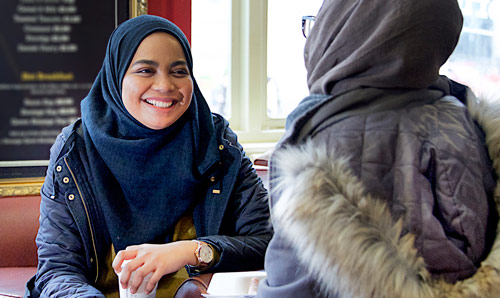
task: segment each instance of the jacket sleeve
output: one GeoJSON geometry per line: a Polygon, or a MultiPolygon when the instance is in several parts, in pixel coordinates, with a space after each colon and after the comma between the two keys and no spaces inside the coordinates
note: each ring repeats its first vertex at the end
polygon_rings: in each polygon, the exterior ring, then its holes
{"type": "Polygon", "coordinates": [[[216,247],[220,254],[220,260],[215,266],[211,268],[211,271],[231,271],[258,270],[264,268],[264,255],[268,244],[272,236],[272,227],[269,218],[269,208],[267,198],[267,191],[264,187],[262,181],[257,175],[252,163],[248,157],[244,154],[242,146],[237,143],[235,134],[227,127],[226,134],[227,140],[241,152],[241,166],[223,218],[219,235],[203,237],[199,239],[209,243],[216,247]]]}
{"type": "Polygon", "coordinates": [[[50,160],[44,184],[41,190],[40,226],[36,240],[38,248],[38,266],[34,289],[31,289],[31,297],[105,297],[89,283],[90,274],[88,269],[82,239],[74,219],[66,204],[64,194],[58,192],[53,177],[55,161],[57,160],[64,143],[63,137],[61,133],[52,147],[50,160]]]}
{"type": "Polygon", "coordinates": [[[267,274],[267,278],[259,282],[259,286],[257,298],[269,298],[280,297],[295,298],[322,297],[319,288],[310,273],[300,263],[292,248],[280,235],[280,231],[276,230],[274,236],[270,242],[265,258],[265,266],[267,274]]]}

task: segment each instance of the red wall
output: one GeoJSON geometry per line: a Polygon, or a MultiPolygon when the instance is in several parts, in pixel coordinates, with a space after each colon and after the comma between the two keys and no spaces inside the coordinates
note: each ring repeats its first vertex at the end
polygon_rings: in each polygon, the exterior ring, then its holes
{"type": "Polygon", "coordinates": [[[168,19],[177,25],[185,34],[189,41],[191,40],[191,0],[148,0],[148,14],[161,16],[168,19]]]}

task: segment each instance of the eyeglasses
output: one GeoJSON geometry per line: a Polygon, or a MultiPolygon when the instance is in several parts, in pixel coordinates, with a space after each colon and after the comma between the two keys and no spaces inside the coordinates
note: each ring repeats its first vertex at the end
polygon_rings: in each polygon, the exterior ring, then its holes
{"type": "Polygon", "coordinates": [[[302,32],[304,36],[305,37],[307,38],[314,24],[315,20],[315,16],[302,16],[302,32]]]}

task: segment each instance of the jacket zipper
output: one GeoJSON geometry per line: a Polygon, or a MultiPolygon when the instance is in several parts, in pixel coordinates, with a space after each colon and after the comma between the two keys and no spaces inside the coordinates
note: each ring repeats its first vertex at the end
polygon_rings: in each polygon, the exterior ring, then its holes
{"type": "Polygon", "coordinates": [[[87,207],[87,205],[81,191],[75,176],[69,165],[67,160],[66,157],[64,159],[65,163],[68,168],[71,175],[74,181],[83,204],[85,210],[88,223],[91,236],[92,243],[96,265],[96,273],[95,282],[97,282],[99,274],[99,264],[97,256],[97,252],[95,242],[93,231],[87,207]]]}

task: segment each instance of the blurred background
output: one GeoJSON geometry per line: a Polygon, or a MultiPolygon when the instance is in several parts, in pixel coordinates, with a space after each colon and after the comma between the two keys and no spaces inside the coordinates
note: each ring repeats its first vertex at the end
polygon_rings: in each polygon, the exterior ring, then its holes
{"type": "MultiPolygon", "coordinates": [[[[303,56],[304,39],[301,26],[301,17],[307,15],[316,15],[321,5],[321,0],[122,0],[109,1],[88,0],[8,0],[3,6],[0,22],[0,98],[2,105],[0,112],[0,177],[26,175],[18,171],[26,166],[46,166],[50,146],[60,130],[80,116],[79,103],[87,93],[100,67],[109,35],[116,25],[126,19],[143,6],[144,12],[169,18],[182,28],[192,45],[195,76],[212,110],[226,117],[250,156],[255,157],[272,148],[284,132],[284,119],[308,93],[303,56]]],[[[469,86],[478,94],[499,98],[500,84],[500,0],[458,0],[464,16],[464,28],[458,45],[452,56],[442,68],[441,73],[469,86]]]]}

